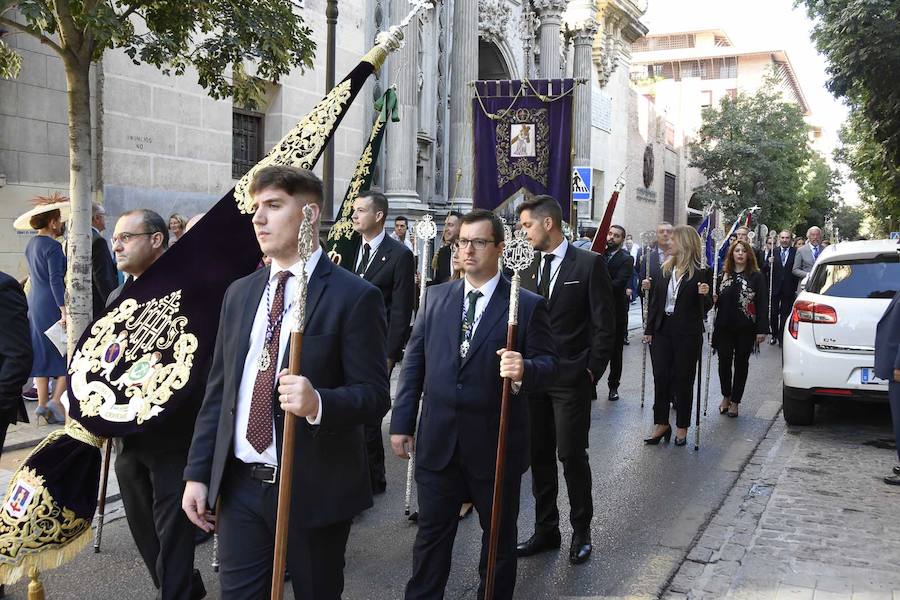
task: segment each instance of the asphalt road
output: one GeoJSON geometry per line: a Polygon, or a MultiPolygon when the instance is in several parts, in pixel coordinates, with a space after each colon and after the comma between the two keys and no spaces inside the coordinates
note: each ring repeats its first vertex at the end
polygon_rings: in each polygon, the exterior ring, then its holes
{"type": "MultiPolygon", "coordinates": [[[[523,599],[588,597],[657,596],[679,565],[694,538],[719,505],[780,409],[780,350],[764,345],[761,355],[751,359],[750,379],[739,419],[717,415],[718,377],[712,374],[708,417],[702,420],[701,451],[693,451],[694,429],[689,430],[689,446],[676,448],[672,443],[646,448],[641,440],[652,429],[652,386],[648,356],[648,398],[642,410],[640,400],[641,345],[634,331],[632,344],[625,349],[625,370],[619,403],[607,402],[605,381],[600,383],[600,400],[594,403],[590,437],[595,513],[592,531],[595,552],[587,564],[572,567],[567,559],[570,530],[564,529],[562,550],[519,561],[516,597],[523,599]]],[[[388,493],[378,497],[374,508],[359,516],[353,527],[347,553],[345,598],[352,600],[400,599],[410,571],[415,528],[403,516],[405,462],[388,456],[388,493]]],[[[49,599],[153,599],[155,592],[132,541],[124,518],[105,526],[102,554],[93,554],[89,548],[67,565],[42,575],[49,599]]],[[[478,581],[476,572],[481,534],[476,514],[460,523],[446,598],[474,599],[478,581]]],[[[522,481],[520,539],[531,534],[534,516],[529,472],[522,481]]],[[[216,597],[216,582],[210,566],[212,543],[199,546],[196,563],[203,573],[211,597],[216,597]]],[[[568,523],[568,509],[564,485],[561,481],[561,523],[568,523]]],[[[10,587],[7,597],[25,599],[25,582],[10,587]]]]}

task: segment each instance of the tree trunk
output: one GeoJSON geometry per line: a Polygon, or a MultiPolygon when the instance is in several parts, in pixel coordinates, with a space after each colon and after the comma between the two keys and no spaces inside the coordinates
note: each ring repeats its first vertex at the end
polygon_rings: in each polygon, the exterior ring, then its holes
{"type": "Polygon", "coordinates": [[[82,60],[72,55],[63,58],[66,72],[68,94],[67,98],[69,137],[71,218],[68,225],[67,254],[67,286],[66,291],[68,354],[70,360],[73,355],[76,343],[92,319],[91,192],[90,168],[91,164],[91,114],[89,77],[91,60],[82,60]]]}

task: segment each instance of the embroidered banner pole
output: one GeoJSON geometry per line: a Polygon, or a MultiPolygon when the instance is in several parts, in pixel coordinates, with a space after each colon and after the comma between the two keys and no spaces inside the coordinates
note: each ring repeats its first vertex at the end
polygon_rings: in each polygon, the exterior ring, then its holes
{"type": "Polygon", "coordinates": [[[570,177],[572,169],[573,90],[582,82],[573,79],[527,80],[474,82],[473,116],[475,165],[475,184],[474,207],[492,210],[503,209],[507,203],[519,193],[548,194],[555,198],[571,222],[573,218],[570,206],[570,177]]]}

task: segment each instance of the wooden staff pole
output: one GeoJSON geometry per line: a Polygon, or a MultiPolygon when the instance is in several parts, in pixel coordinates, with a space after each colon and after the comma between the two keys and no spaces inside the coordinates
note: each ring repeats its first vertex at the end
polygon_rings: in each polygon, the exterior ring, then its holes
{"type": "MultiPolygon", "coordinates": [[[[293,413],[285,412],[282,440],[282,449],[278,475],[279,482],[272,580],[271,600],[283,600],[284,584],[292,491],[294,452],[296,440],[296,417],[293,413]]],[[[288,371],[290,375],[300,375],[300,370],[306,313],[307,281],[305,274],[306,263],[313,250],[312,209],[308,203],[303,209],[304,218],[301,224],[298,246],[302,274],[299,279],[295,315],[295,327],[290,336],[289,359],[288,371]]]]}
{"type": "Polygon", "coordinates": [[[105,513],[105,508],[108,484],[111,455],[111,450],[112,438],[107,438],[104,445],[104,454],[102,464],[102,468],[100,486],[97,505],[97,523],[95,533],[93,548],[95,553],[99,553],[101,545],[105,513]]]}
{"type": "MultiPolygon", "coordinates": [[[[493,599],[493,594],[500,528],[502,521],[502,507],[506,452],[506,440],[508,428],[509,398],[513,382],[508,378],[504,378],[502,390],[498,439],[489,540],[484,592],[485,600],[493,599]]],[[[506,350],[515,350],[515,342],[517,333],[520,281],[520,272],[529,266],[533,260],[534,250],[525,236],[524,232],[520,231],[510,236],[506,243],[503,255],[505,266],[513,272],[511,284],[509,304],[509,316],[506,345],[506,350]]]]}

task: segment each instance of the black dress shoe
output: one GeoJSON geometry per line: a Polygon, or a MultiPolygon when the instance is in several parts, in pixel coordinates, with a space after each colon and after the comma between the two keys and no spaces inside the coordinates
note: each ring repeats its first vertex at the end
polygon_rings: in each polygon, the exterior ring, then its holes
{"type": "Polygon", "coordinates": [[[772,338],[769,340],[769,344],[772,345],[774,345],[778,343],[777,339],[776,338],[772,338]]]}
{"type": "Polygon", "coordinates": [[[618,401],[619,399],[619,394],[617,390],[618,389],[610,389],[608,399],[610,401],[618,401]]]}
{"type": "Polygon", "coordinates": [[[558,549],[561,545],[561,537],[559,531],[550,534],[534,533],[527,541],[517,544],[516,551],[518,557],[528,557],[549,550],[558,549]]]}
{"type": "Polygon", "coordinates": [[[900,466],[894,466],[892,470],[895,475],[900,475],[900,466]]]}
{"type": "Polygon", "coordinates": [[[900,486],[900,474],[896,474],[894,475],[888,476],[883,479],[885,483],[891,485],[900,486]]]}
{"type": "Polygon", "coordinates": [[[581,564],[587,561],[592,551],[592,546],[590,536],[589,534],[581,534],[573,533],[569,555],[570,564],[581,564]]]}

